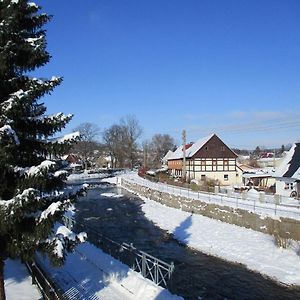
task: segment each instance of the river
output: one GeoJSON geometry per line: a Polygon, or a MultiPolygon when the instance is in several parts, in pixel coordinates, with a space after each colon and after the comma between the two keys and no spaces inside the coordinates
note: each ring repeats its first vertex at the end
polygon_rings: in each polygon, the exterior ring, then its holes
{"type": "Polygon", "coordinates": [[[243,265],[230,263],[218,258],[210,256],[189,248],[175,240],[172,235],[161,229],[145,217],[141,207],[143,201],[139,198],[114,186],[93,180],[95,187],[89,190],[86,196],[80,198],[76,204],[76,220],[85,223],[98,232],[120,243],[132,243],[135,247],[167,262],[173,261],[175,265],[172,281],[172,292],[187,299],[270,299],[300,299],[300,288],[286,287],[247,269],[243,265]],[[100,196],[104,193],[118,193],[124,196],[118,198],[100,196]]]}

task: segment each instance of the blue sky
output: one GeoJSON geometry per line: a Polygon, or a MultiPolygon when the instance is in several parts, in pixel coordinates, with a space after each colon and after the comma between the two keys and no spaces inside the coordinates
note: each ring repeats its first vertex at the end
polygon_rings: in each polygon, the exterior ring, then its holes
{"type": "Polygon", "coordinates": [[[154,133],[168,133],[180,142],[181,130],[186,128],[188,141],[192,141],[214,132],[220,135],[230,146],[252,148],[257,145],[276,146],[300,140],[300,1],[296,0],[225,0],[90,0],[82,1],[52,0],[48,1],[37,1],[46,12],[55,16],[47,26],[48,50],[52,56],[51,63],[36,73],[41,76],[62,75],[65,81],[50,96],[44,99],[49,113],[62,112],[76,114],[73,120],[68,126],[67,133],[82,122],[94,122],[103,130],[119,120],[123,116],[130,114],[136,116],[144,130],[142,140],[150,138],[154,133]]]}

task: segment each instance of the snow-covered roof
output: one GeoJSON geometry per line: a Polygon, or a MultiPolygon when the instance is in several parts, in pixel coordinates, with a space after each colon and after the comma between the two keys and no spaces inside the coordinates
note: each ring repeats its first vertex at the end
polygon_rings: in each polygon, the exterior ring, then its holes
{"type": "Polygon", "coordinates": [[[298,180],[300,180],[300,143],[294,143],[290,150],[287,153],[282,162],[276,171],[274,175],[274,177],[287,177],[292,178],[298,180]]]}
{"type": "Polygon", "coordinates": [[[170,150],[166,153],[166,154],[162,159],[163,162],[167,161],[173,154],[174,152],[170,150]]]}
{"type": "Polygon", "coordinates": [[[276,157],[268,157],[264,158],[261,158],[256,161],[261,162],[270,162],[277,161],[281,159],[280,157],[274,158],[276,157]]]}
{"type": "MultiPolygon", "coordinates": [[[[192,146],[187,149],[186,150],[186,158],[190,158],[191,157],[209,141],[214,135],[215,134],[210,134],[212,135],[207,136],[196,141],[192,146]]],[[[168,159],[168,160],[179,159],[183,158],[183,146],[179,146],[175,151],[168,159]]]]}

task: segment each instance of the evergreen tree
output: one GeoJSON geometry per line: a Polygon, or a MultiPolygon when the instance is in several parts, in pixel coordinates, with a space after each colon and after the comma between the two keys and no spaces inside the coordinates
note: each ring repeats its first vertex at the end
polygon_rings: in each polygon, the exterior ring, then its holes
{"type": "Polygon", "coordinates": [[[48,63],[50,56],[46,49],[45,31],[43,27],[50,19],[49,15],[39,13],[40,7],[33,3],[26,0],[0,0],[0,184],[0,299],[5,299],[3,280],[3,271],[4,261],[7,257],[14,258],[20,258],[24,261],[32,260],[37,250],[48,254],[52,261],[57,264],[62,263],[73,242],[83,239],[83,234],[74,236],[56,225],[66,210],[77,196],[79,191],[68,190],[63,183],[67,172],[60,171],[57,158],[66,152],[78,138],[78,134],[74,133],[63,138],[57,139],[51,138],[71,120],[72,116],[61,113],[54,115],[46,115],[46,107],[40,100],[42,96],[49,93],[62,82],[62,78],[56,76],[49,79],[39,79],[31,77],[32,72],[48,63]]]}

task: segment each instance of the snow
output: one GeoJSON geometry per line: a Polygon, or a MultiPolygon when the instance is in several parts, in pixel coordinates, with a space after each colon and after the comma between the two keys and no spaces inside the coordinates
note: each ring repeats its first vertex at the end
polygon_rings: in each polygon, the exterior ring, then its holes
{"type": "Polygon", "coordinates": [[[53,215],[58,211],[60,210],[60,206],[62,205],[62,202],[58,201],[56,202],[51,203],[47,209],[42,212],[39,220],[40,222],[45,219],[48,218],[49,215],[53,215]]]}
{"type": "Polygon", "coordinates": [[[78,132],[75,132],[68,134],[60,138],[59,138],[52,140],[52,144],[53,143],[63,144],[67,142],[72,142],[77,141],[80,137],[80,133],[78,132]]]}
{"type": "Polygon", "coordinates": [[[62,258],[64,253],[64,245],[63,240],[58,239],[60,238],[55,238],[57,239],[54,239],[55,249],[54,247],[53,253],[57,255],[60,258],[62,258]]]}
{"type": "Polygon", "coordinates": [[[68,174],[69,173],[65,170],[58,170],[60,171],[56,171],[54,174],[54,177],[59,177],[64,175],[64,176],[68,174]]]}
{"type": "Polygon", "coordinates": [[[51,167],[55,166],[56,164],[55,162],[48,160],[46,160],[41,163],[41,164],[37,166],[33,166],[26,172],[28,176],[35,176],[40,174],[44,171],[48,171],[51,167]]]}
{"type": "Polygon", "coordinates": [[[2,103],[1,104],[1,105],[3,112],[6,112],[12,109],[15,102],[15,100],[11,98],[7,100],[2,103]]]}
{"type": "Polygon", "coordinates": [[[28,91],[23,92],[25,91],[21,89],[19,90],[18,91],[11,94],[9,94],[13,97],[16,97],[20,99],[22,99],[22,98],[27,96],[28,95],[28,91]]]}
{"type": "Polygon", "coordinates": [[[5,285],[6,299],[9,300],[38,300],[42,298],[40,293],[36,285],[31,284],[32,280],[26,269],[25,265],[20,262],[21,261],[8,259],[5,261],[4,274],[5,285]]]}
{"type": "Polygon", "coordinates": [[[76,239],[76,235],[70,230],[65,226],[63,225],[58,225],[56,231],[56,235],[61,235],[68,238],[70,240],[75,241],[76,239]]]}
{"type": "Polygon", "coordinates": [[[134,300],[139,299],[148,300],[153,299],[160,300],[183,299],[180,297],[171,295],[169,291],[158,286],[149,280],[143,278],[140,274],[133,271],[127,266],[105,253],[91,244],[87,242],[76,247],[75,251],[71,253],[67,256],[65,264],[59,268],[53,268],[47,259],[43,259],[40,255],[38,261],[49,273],[51,278],[58,282],[60,286],[66,295],[77,294],[78,299],[82,295],[82,299],[96,299],[111,300],[115,299],[134,300]]]}
{"type": "Polygon", "coordinates": [[[210,134],[212,135],[207,136],[196,141],[190,148],[186,150],[186,157],[191,157],[200,149],[214,136],[214,134],[210,134]]]}
{"type": "Polygon", "coordinates": [[[183,196],[190,199],[197,200],[208,203],[214,203],[223,206],[231,207],[235,209],[238,208],[259,214],[269,216],[270,218],[277,219],[281,217],[286,217],[294,219],[300,219],[299,203],[295,199],[287,198],[280,198],[285,203],[278,204],[273,195],[264,195],[264,202],[260,201],[259,194],[252,192],[249,193],[245,199],[242,194],[232,192],[227,194],[217,193],[194,192],[190,190],[162,183],[155,183],[140,177],[135,173],[129,173],[119,176],[130,183],[132,183],[151,188],[151,189],[177,196],[183,196]]]}
{"type": "Polygon", "coordinates": [[[53,81],[58,81],[60,78],[61,77],[53,76],[52,76],[50,80],[53,81]]]}
{"type": "MultiPolygon", "coordinates": [[[[290,166],[290,164],[295,153],[295,150],[297,146],[296,143],[294,143],[290,150],[286,153],[286,155],[281,163],[277,169],[274,175],[274,177],[281,177],[289,170],[290,166]]],[[[300,180],[300,175],[299,168],[294,174],[292,177],[292,178],[300,180]]]]}
{"type": "Polygon", "coordinates": [[[89,174],[86,170],[85,172],[78,174],[72,174],[67,177],[68,182],[69,181],[77,180],[94,179],[99,178],[103,178],[108,175],[107,174],[99,173],[95,173],[89,174]]]}
{"type": "Polygon", "coordinates": [[[117,184],[118,182],[118,178],[120,177],[114,176],[116,177],[111,177],[103,179],[100,181],[103,182],[113,184],[117,184]]]}
{"type": "Polygon", "coordinates": [[[29,7],[33,7],[37,8],[39,7],[35,4],[37,3],[32,2],[29,2],[28,5],[29,7]]]}
{"type": "Polygon", "coordinates": [[[16,133],[12,128],[10,125],[5,125],[0,128],[0,135],[3,134],[5,134],[11,136],[14,140],[15,144],[18,145],[20,144],[18,137],[16,133]]]}
{"type": "Polygon", "coordinates": [[[146,217],[161,228],[173,234],[175,238],[185,244],[206,254],[216,256],[231,262],[235,262],[243,264],[249,269],[271,277],[276,280],[285,284],[291,284],[300,285],[300,259],[297,253],[300,248],[294,245],[294,249],[283,249],[276,246],[272,236],[248,229],[216,220],[196,214],[192,214],[174,208],[168,207],[146,198],[142,197],[145,202],[142,207],[146,217]]]}
{"type": "Polygon", "coordinates": [[[156,172],[154,170],[150,170],[146,172],[146,174],[151,175],[156,175],[156,172]]]}
{"type": "MultiPolygon", "coordinates": [[[[196,141],[190,148],[186,149],[186,157],[192,157],[198,150],[204,146],[204,144],[208,142],[214,135],[215,134],[210,134],[212,135],[207,136],[196,141]]],[[[183,157],[183,147],[181,146],[175,150],[175,152],[168,157],[168,160],[177,159],[179,159],[183,157]]]]}
{"type": "Polygon", "coordinates": [[[43,39],[43,35],[40,36],[36,38],[28,38],[24,40],[29,43],[31,46],[36,46],[35,44],[37,43],[35,42],[41,41],[39,40],[43,39]]]}
{"type": "Polygon", "coordinates": [[[102,193],[101,196],[108,197],[118,198],[123,197],[123,195],[114,193],[102,193]]]}

